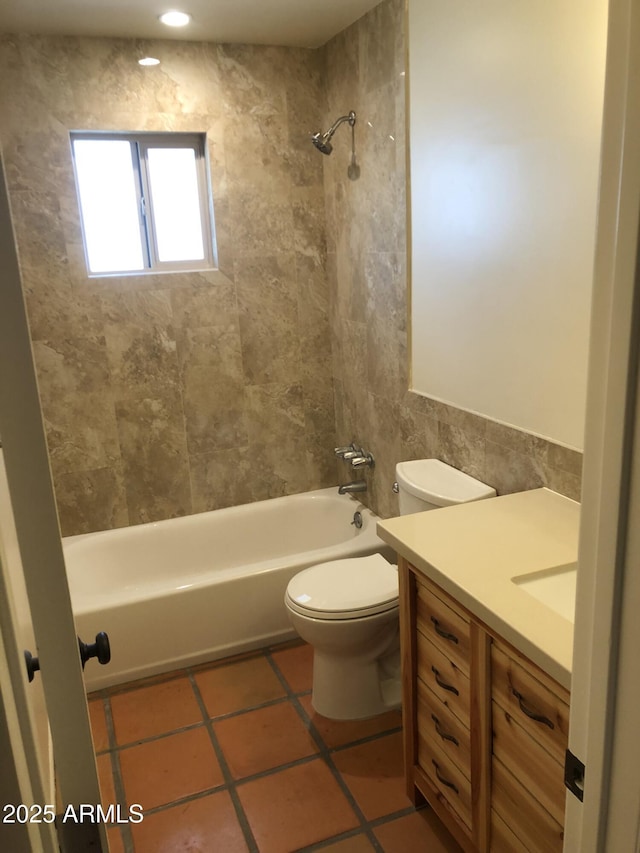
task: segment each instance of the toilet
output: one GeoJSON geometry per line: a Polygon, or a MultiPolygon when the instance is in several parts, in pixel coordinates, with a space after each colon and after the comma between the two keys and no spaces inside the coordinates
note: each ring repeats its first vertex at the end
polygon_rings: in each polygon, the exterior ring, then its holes
{"type": "MultiPolygon", "coordinates": [[[[291,622],[297,633],[314,648],[312,704],[317,713],[330,719],[341,720],[369,718],[401,706],[398,581],[397,568],[377,552],[372,555],[321,563],[299,572],[289,581],[284,602],[291,622]]],[[[435,458],[399,463],[396,467],[400,514],[404,515],[496,496],[494,489],[435,458]]]]}

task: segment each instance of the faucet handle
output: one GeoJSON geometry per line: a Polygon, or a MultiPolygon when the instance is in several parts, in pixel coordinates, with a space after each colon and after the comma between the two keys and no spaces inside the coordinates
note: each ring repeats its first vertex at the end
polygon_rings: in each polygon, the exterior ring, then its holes
{"type": "Polygon", "coordinates": [[[364,451],[360,448],[352,447],[354,448],[343,454],[342,459],[353,462],[353,460],[362,456],[364,451]]]}
{"type": "Polygon", "coordinates": [[[351,458],[351,465],[355,468],[365,466],[374,467],[375,463],[373,455],[370,453],[364,453],[362,450],[360,455],[351,458]]]}
{"type": "Polygon", "coordinates": [[[350,445],[341,447],[334,448],[334,453],[336,457],[346,458],[346,454],[350,453],[354,453],[356,450],[355,444],[351,443],[350,445]]]}

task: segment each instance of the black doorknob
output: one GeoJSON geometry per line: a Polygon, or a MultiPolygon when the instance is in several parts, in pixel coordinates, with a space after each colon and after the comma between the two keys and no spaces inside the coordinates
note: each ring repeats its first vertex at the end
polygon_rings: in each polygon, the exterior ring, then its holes
{"type": "MultiPolygon", "coordinates": [[[[79,651],[83,669],[87,660],[91,658],[96,657],[99,663],[103,665],[109,663],[111,658],[109,638],[105,632],[101,632],[96,635],[94,643],[90,644],[85,643],[78,638],[79,651]]],[[[33,681],[35,673],[40,670],[40,665],[38,657],[34,657],[30,651],[25,650],[24,655],[29,683],[33,681]]]]}
{"type": "Polygon", "coordinates": [[[24,655],[28,678],[28,682],[32,682],[36,671],[39,671],[40,667],[39,660],[37,657],[33,657],[31,652],[25,649],[24,655]]]}
{"type": "Polygon", "coordinates": [[[103,665],[109,663],[111,658],[109,638],[105,632],[99,632],[95,638],[95,642],[90,644],[84,642],[78,638],[79,649],[83,670],[87,660],[91,658],[96,657],[99,663],[103,665]]]}

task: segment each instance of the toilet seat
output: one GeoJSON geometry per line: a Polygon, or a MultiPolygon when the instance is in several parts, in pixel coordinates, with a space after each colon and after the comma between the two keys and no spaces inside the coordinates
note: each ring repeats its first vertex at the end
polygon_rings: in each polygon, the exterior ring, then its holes
{"type": "Polygon", "coordinates": [[[311,618],[326,620],[340,620],[360,618],[390,611],[398,608],[398,580],[397,567],[387,562],[381,554],[374,554],[370,556],[339,560],[315,565],[298,573],[289,583],[286,594],[286,604],[292,611],[311,618]]]}

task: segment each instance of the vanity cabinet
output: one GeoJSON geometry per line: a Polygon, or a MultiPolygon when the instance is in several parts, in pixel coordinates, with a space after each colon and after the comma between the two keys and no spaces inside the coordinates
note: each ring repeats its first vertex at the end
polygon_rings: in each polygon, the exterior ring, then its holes
{"type": "Polygon", "coordinates": [[[402,647],[405,767],[408,796],[416,805],[426,799],[465,851],[550,853],[562,850],[564,803],[563,765],[568,733],[569,693],[405,560],[399,558],[402,647]]]}

